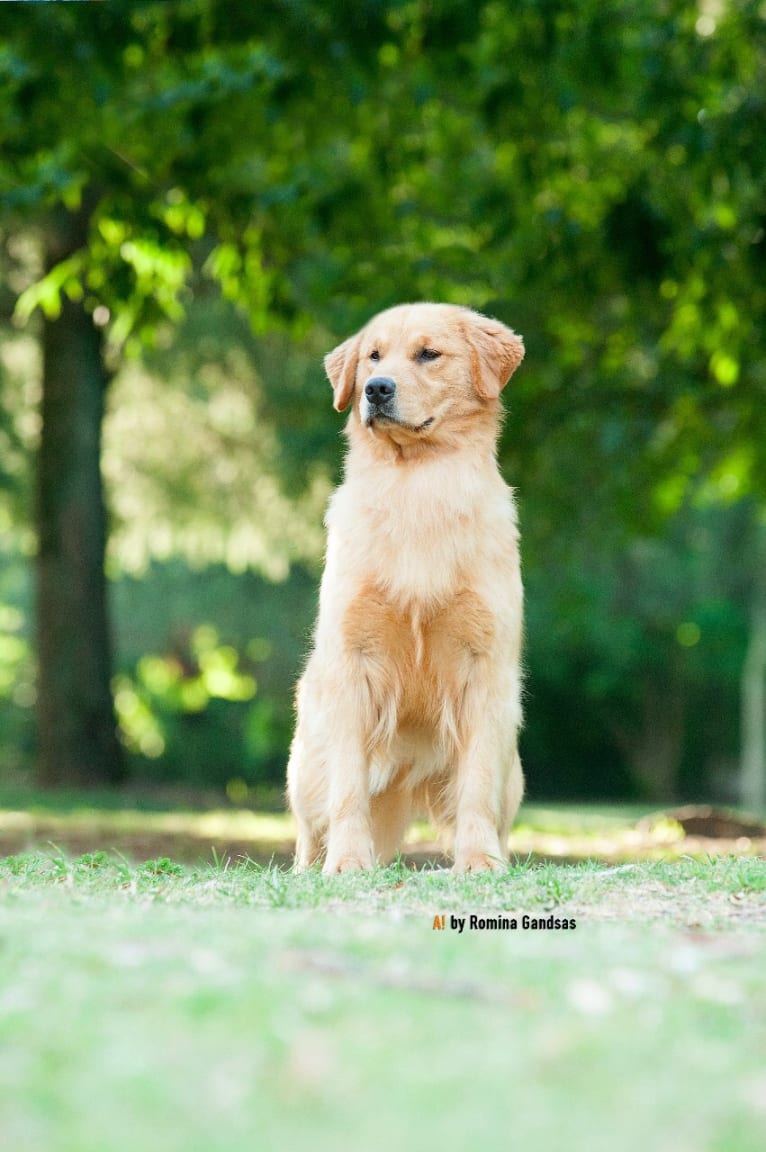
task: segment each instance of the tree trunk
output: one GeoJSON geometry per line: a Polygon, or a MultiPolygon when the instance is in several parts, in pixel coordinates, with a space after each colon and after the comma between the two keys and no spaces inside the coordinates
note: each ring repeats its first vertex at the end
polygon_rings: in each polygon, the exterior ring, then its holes
{"type": "Polygon", "coordinates": [[[760,547],[756,546],[756,575],[752,598],[750,629],[747,652],[741,678],[741,752],[740,799],[744,807],[761,815],[766,809],[766,577],[760,565],[766,565],[766,548],[763,541],[766,529],[761,528],[760,547]]]}
{"type": "MultiPolygon", "coordinates": [[[[38,700],[39,757],[38,780],[42,786],[99,786],[117,784],[124,776],[123,755],[118,741],[111,687],[112,662],[105,569],[106,525],[101,468],[101,434],[107,378],[102,359],[101,336],[81,302],[67,299],[62,293],[60,317],[44,320],[42,426],[37,477],[37,641],[39,665],[38,700]]],[[[57,214],[47,240],[46,269],[53,266],[84,246],[87,240],[87,212],[57,214]]]]}
{"type": "Polygon", "coordinates": [[[642,693],[642,712],[640,725],[631,730],[620,728],[616,735],[642,799],[654,803],[665,803],[676,798],[678,771],[683,751],[685,701],[682,688],[677,684],[652,680],[645,683],[642,693]]]}

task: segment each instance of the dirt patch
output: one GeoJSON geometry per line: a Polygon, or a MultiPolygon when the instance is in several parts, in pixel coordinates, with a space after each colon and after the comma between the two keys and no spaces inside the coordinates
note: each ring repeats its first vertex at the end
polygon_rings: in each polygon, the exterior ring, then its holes
{"type": "Polygon", "coordinates": [[[649,832],[659,824],[668,822],[677,824],[687,836],[704,839],[736,841],[743,838],[760,841],[766,840],[766,825],[754,819],[746,817],[727,809],[715,808],[709,805],[688,805],[647,817],[639,823],[638,828],[644,828],[649,832]]]}

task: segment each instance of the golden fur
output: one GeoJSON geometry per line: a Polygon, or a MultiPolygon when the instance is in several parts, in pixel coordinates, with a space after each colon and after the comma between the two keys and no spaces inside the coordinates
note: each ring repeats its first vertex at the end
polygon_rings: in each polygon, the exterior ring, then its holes
{"type": "Polygon", "coordinates": [[[491,868],[504,858],[506,834],[522,797],[523,777],[516,744],[521,718],[522,589],[514,497],[499,475],[495,452],[501,412],[499,393],[525,354],[521,339],[502,324],[467,309],[449,305],[419,304],[395,307],[379,315],[325,358],[337,410],[353,405],[346,429],[349,442],[344,483],[334,493],[327,514],[327,549],[314,646],[297,690],[297,724],[288,767],[288,795],[297,823],[296,867],[307,867],[324,855],[325,873],[367,868],[393,857],[417,808],[426,806],[451,847],[457,871],[491,868]]]}

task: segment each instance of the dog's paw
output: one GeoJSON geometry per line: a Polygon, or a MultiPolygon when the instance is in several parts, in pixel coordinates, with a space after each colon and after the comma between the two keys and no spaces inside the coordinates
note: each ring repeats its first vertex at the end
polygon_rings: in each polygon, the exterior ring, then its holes
{"type": "Polygon", "coordinates": [[[348,853],[328,855],[322,870],[324,875],[334,875],[371,869],[374,863],[371,853],[362,853],[352,852],[348,853]]]}
{"type": "Polygon", "coordinates": [[[504,869],[504,860],[498,855],[493,855],[487,852],[473,850],[459,853],[456,857],[452,872],[461,873],[488,871],[498,872],[504,869]]]}

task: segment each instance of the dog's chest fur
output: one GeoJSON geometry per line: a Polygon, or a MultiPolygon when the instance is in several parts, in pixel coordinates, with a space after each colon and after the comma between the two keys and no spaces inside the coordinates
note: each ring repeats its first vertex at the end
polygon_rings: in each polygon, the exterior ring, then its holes
{"type": "Polygon", "coordinates": [[[480,586],[484,572],[518,564],[516,515],[511,492],[503,482],[493,460],[480,467],[439,460],[431,464],[422,463],[405,470],[394,467],[369,469],[361,483],[358,475],[337,490],[327,515],[328,559],[337,552],[342,580],[355,589],[374,586],[393,604],[410,611],[415,633],[431,611],[445,607],[447,601],[467,588],[480,586]]]}
{"type": "Polygon", "coordinates": [[[395,504],[383,475],[376,487],[368,487],[353,505],[355,532],[341,534],[338,525],[349,524],[347,501],[352,498],[349,486],[338,490],[329,513],[328,577],[333,583],[339,573],[353,593],[343,606],[341,618],[328,622],[328,631],[341,639],[343,660],[352,662],[359,691],[357,705],[368,717],[369,750],[393,747],[393,741],[426,735],[447,753],[463,743],[466,691],[480,663],[493,660],[499,644],[507,639],[507,622],[485,591],[485,580],[497,581],[498,568],[508,573],[509,601],[518,573],[517,533],[512,496],[498,475],[488,502],[486,477],[470,471],[461,476],[441,467],[438,476],[421,467],[410,474],[402,500],[402,479],[398,476],[395,504]]]}

